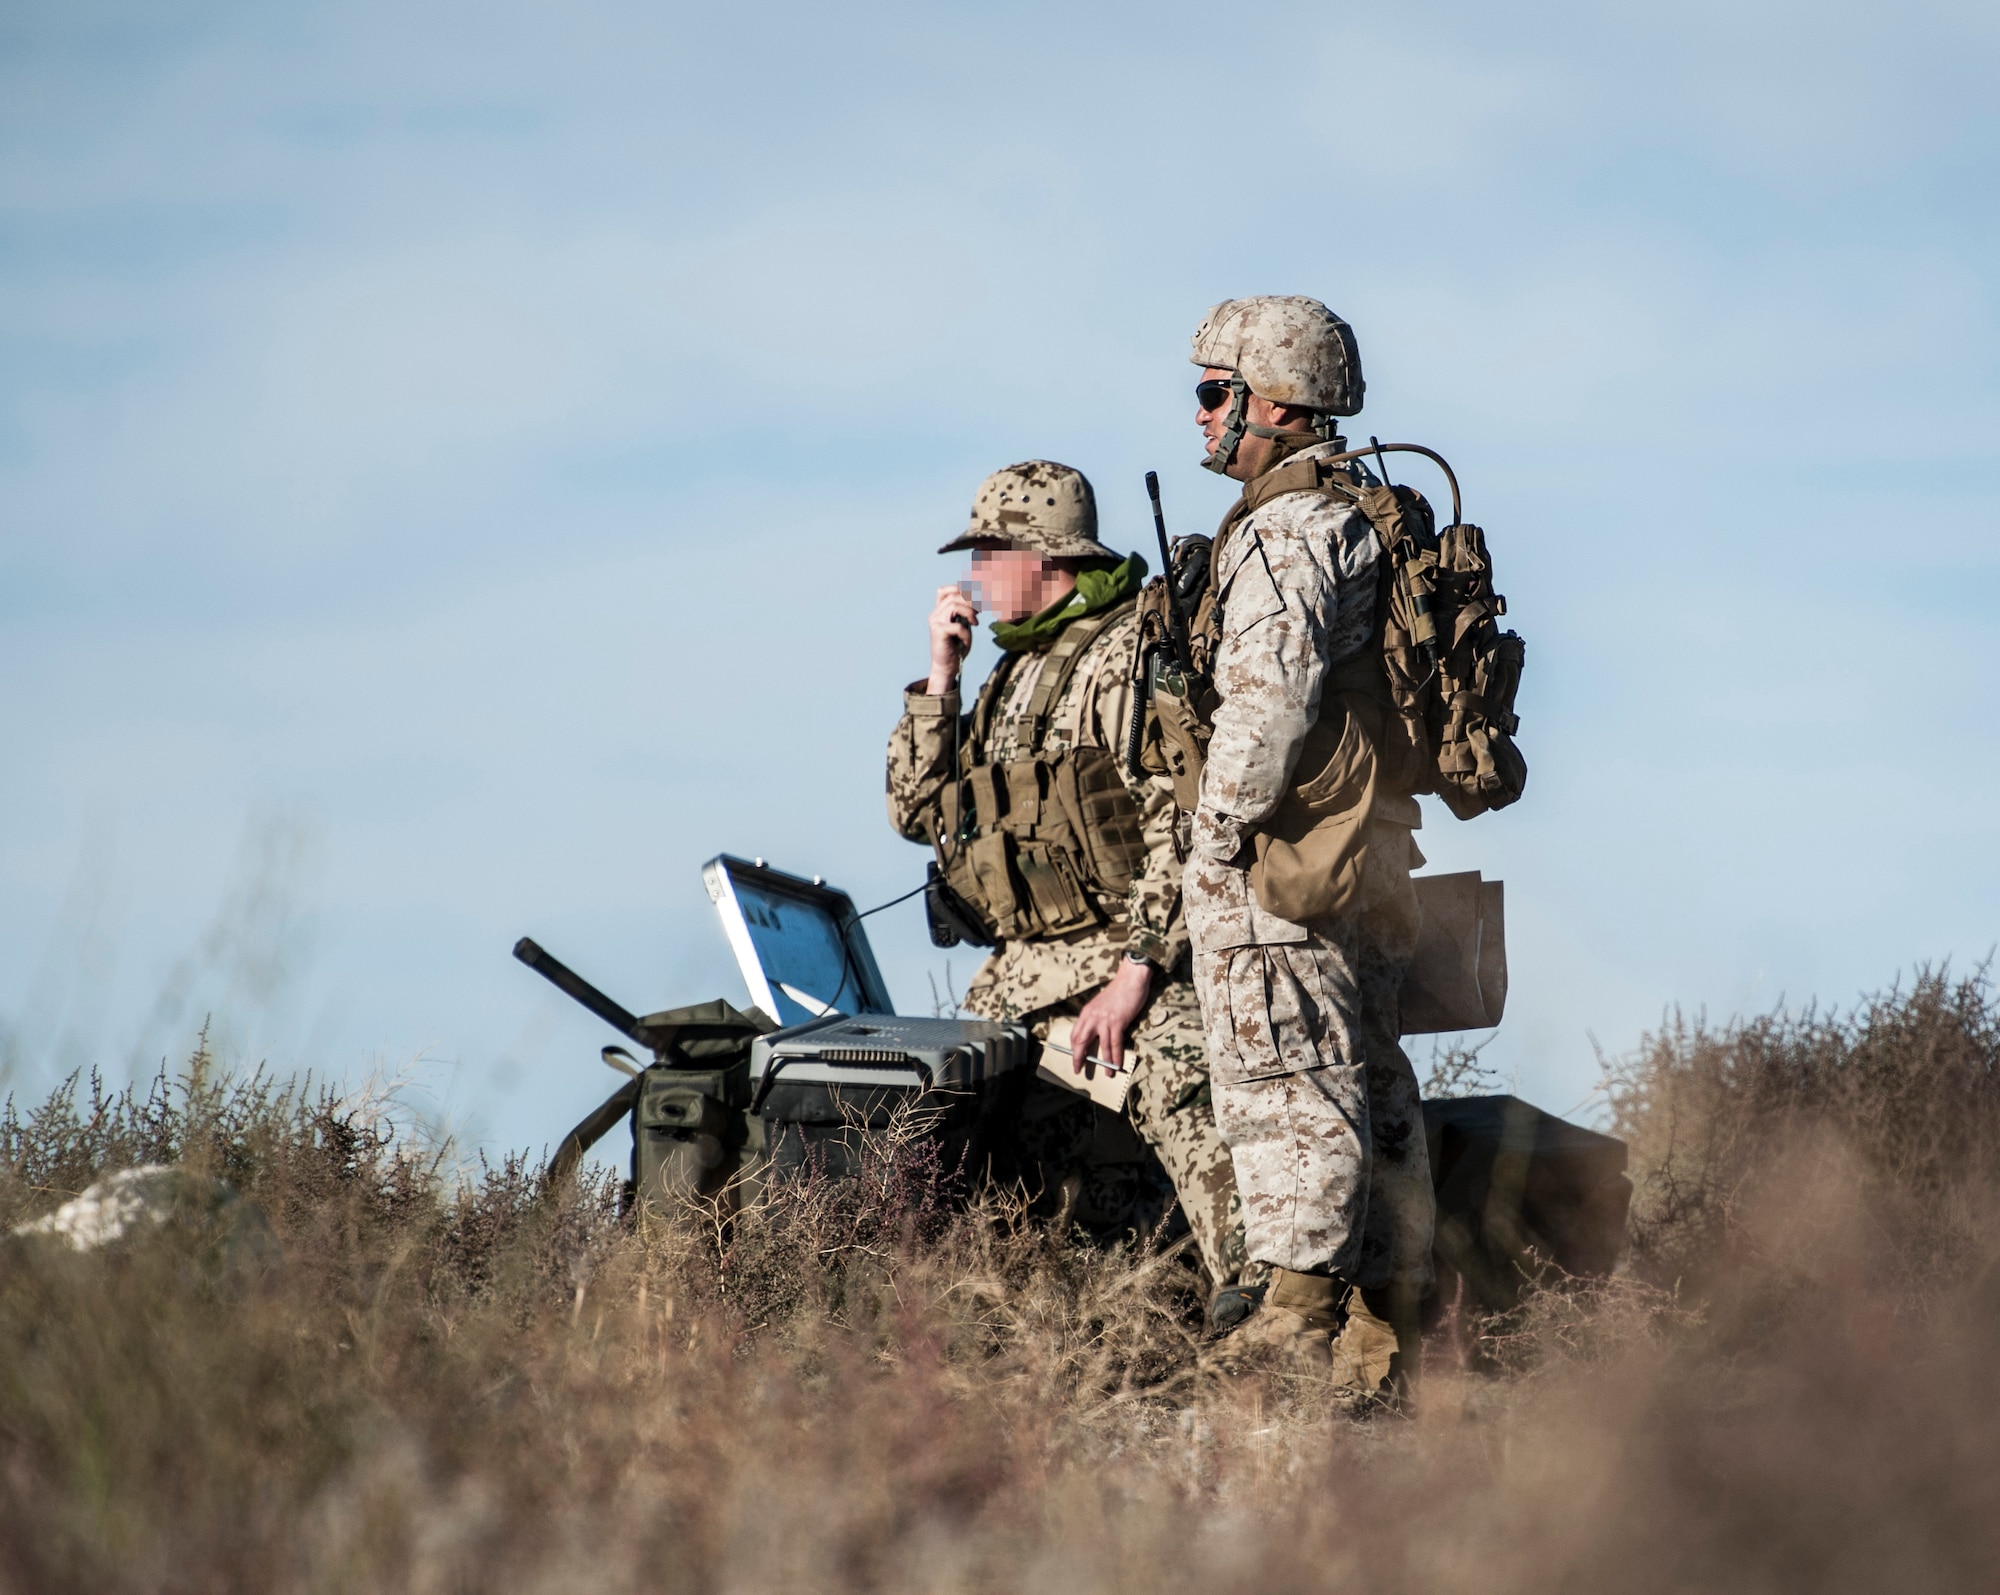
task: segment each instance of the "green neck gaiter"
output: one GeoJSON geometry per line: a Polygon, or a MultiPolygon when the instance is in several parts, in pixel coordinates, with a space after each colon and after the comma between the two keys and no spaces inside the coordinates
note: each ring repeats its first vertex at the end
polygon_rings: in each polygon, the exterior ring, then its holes
{"type": "Polygon", "coordinates": [[[1141,590],[1148,568],[1145,559],[1136,552],[1119,562],[1098,561],[1079,570],[1074,590],[1044,610],[1015,622],[993,622],[989,628],[998,646],[1007,651],[1037,651],[1049,645],[1070,622],[1102,610],[1141,590]]]}

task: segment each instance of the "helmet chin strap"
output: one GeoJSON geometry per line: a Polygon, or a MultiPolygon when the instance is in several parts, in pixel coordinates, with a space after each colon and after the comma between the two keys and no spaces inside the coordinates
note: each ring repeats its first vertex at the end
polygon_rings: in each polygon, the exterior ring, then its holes
{"type": "MultiPolygon", "coordinates": [[[[1277,429],[1250,422],[1247,416],[1247,403],[1251,390],[1239,373],[1232,373],[1227,382],[1233,397],[1223,432],[1202,462],[1203,467],[1222,475],[1234,461],[1244,435],[1272,439],[1299,436],[1299,429],[1277,429]]],[[[1324,441],[1337,437],[1337,418],[1328,411],[1311,412],[1310,427],[1312,434],[1324,441]]]]}
{"type": "Polygon", "coordinates": [[[1269,435],[1269,429],[1251,426],[1247,417],[1247,402],[1250,390],[1240,374],[1232,372],[1228,380],[1232,401],[1223,432],[1202,462],[1203,467],[1219,474],[1226,474],[1227,468],[1233,463],[1242,438],[1247,431],[1254,435],[1269,435]]]}

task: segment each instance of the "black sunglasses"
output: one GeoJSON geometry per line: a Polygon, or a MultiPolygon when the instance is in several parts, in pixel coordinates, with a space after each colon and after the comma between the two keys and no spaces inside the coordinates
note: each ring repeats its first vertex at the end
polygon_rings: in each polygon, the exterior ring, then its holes
{"type": "Polygon", "coordinates": [[[1206,379],[1197,384],[1195,393],[1200,409],[1205,412],[1218,411],[1231,399],[1232,386],[1229,381],[1217,379],[1206,379]]]}

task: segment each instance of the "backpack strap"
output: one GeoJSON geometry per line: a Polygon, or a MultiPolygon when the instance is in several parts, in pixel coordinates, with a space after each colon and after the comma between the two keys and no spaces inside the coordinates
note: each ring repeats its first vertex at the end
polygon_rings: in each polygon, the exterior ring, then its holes
{"type": "Polygon", "coordinates": [[[1043,745],[1051,716],[1090,644],[1138,601],[1134,594],[1096,614],[1081,618],[1066,626],[1049,651],[1028,706],[1027,714],[1030,732],[1028,750],[1031,756],[1038,756],[1043,745]]]}

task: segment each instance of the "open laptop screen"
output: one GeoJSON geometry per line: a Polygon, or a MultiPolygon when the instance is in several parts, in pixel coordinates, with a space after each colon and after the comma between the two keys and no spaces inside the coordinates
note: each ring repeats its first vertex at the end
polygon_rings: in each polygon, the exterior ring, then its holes
{"type": "Polygon", "coordinates": [[[891,1014],[894,1009],[850,896],[827,885],[723,854],[704,865],[702,875],[754,1003],[787,1028],[833,1012],[891,1014]]]}

